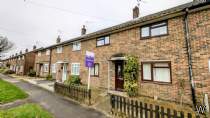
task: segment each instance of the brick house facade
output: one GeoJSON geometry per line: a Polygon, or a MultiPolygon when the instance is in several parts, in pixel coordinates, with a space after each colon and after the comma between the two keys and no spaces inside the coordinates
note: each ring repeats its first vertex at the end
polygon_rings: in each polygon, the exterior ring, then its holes
{"type": "Polygon", "coordinates": [[[69,75],[79,75],[82,80],[82,83],[87,84],[88,70],[85,66],[85,54],[87,50],[95,53],[95,69],[93,69],[91,79],[91,86],[112,90],[121,91],[123,90],[123,76],[122,72],[124,63],[126,59],[126,55],[134,55],[138,57],[139,61],[139,94],[143,96],[176,102],[180,101],[181,97],[179,93],[182,90],[184,94],[183,101],[187,104],[192,104],[192,95],[195,90],[195,97],[199,98],[199,96],[205,93],[210,97],[210,73],[209,69],[210,61],[210,7],[209,2],[203,3],[196,3],[192,2],[154,14],[137,19],[118,25],[92,33],[88,34],[63,42],[59,42],[56,44],[36,51],[35,60],[35,69],[38,76],[46,76],[51,73],[57,81],[62,82],[67,79],[69,75]],[[185,81],[184,89],[183,91],[180,86],[180,81],[185,81]]]}
{"type": "Polygon", "coordinates": [[[7,66],[8,66],[9,69],[14,71],[16,74],[21,75],[26,75],[31,71],[29,70],[33,70],[34,66],[35,58],[35,48],[32,52],[31,50],[29,53],[27,49],[25,53],[20,52],[19,55],[17,52],[16,55],[12,55],[9,59],[3,60],[4,65],[7,66]]]}

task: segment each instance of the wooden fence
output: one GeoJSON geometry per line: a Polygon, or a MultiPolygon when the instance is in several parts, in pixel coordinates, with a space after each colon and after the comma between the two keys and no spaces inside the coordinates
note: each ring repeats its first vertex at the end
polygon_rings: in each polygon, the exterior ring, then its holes
{"type": "Polygon", "coordinates": [[[111,110],[112,114],[118,116],[118,117],[135,118],[191,118],[193,117],[191,113],[184,113],[183,111],[179,111],[172,109],[161,107],[157,105],[150,104],[141,102],[136,100],[131,100],[127,98],[115,95],[110,95],[111,110]]]}
{"type": "Polygon", "coordinates": [[[61,94],[70,98],[77,101],[82,102],[89,104],[91,104],[91,90],[89,90],[83,87],[76,86],[70,85],[72,86],[68,86],[61,83],[56,82],[54,86],[55,92],[61,94]]]}

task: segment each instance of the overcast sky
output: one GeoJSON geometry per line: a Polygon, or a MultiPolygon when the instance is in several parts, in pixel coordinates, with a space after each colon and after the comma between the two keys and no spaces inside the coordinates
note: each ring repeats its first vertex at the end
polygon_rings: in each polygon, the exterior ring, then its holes
{"type": "MultiPolygon", "coordinates": [[[[87,33],[93,32],[98,30],[127,21],[132,19],[132,8],[137,4],[136,0],[24,0],[0,0],[0,35],[7,36],[9,40],[15,43],[14,49],[7,54],[7,56],[28,48],[31,50],[33,45],[37,45],[39,47],[43,47],[48,46],[55,43],[57,36],[61,34],[62,41],[70,39],[79,36],[82,25],[87,25],[87,33]]],[[[144,16],[150,14],[160,11],[182,4],[193,1],[191,0],[143,0],[140,5],[140,16],[144,16]]]]}

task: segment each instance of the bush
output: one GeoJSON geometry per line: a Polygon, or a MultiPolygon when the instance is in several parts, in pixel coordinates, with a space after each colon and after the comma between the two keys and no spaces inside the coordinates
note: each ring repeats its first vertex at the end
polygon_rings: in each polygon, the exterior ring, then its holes
{"type": "Polygon", "coordinates": [[[37,76],[36,75],[36,71],[32,70],[28,73],[28,76],[33,77],[37,76]]]}
{"type": "Polygon", "coordinates": [[[124,68],[124,77],[125,81],[124,86],[125,90],[130,97],[136,96],[138,92],[138,78],[139,66],[138,59],[136,57],[132,56],[128,56],[126,62],[126,64],[124,68]]]}
{"type": "Polygon", "coordinates": [[[13,74],[16,73],[12,70],[7,70],[7,69],[2,73],[5,74],[13,74]]]}
{"type": "Polygon", "coordinates": [[[48,76],[47,74],[46,80],[52,80],[53,78],[51,74],[49,74],[48,76]]]}
{"type": "Polygon", "coordinates": [[[72,75],[70,76],[69,77],[66,81],[65,79],[64,83],[66,85],[80,85],[81,84],[81,80],[79,76],[72,75]]]}

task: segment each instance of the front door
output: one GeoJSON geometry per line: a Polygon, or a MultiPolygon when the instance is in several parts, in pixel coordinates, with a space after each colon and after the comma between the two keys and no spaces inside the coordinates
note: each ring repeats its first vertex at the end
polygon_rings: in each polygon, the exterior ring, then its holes
{"type": "Polygon", "coordinates": [[[123,64],[124,66],[123,61],[116,61],[115,64],[115,89],[119,91],[122,91],[124,87],[123,71],[123,64]]]}
{"type": "Polygon", "coordinates": [[[67,78],[67,64],[63,64],[63,68],[62,79],[63,83],[67,78]]]}

